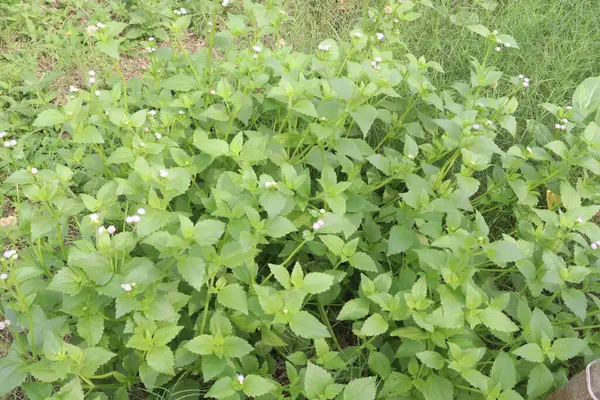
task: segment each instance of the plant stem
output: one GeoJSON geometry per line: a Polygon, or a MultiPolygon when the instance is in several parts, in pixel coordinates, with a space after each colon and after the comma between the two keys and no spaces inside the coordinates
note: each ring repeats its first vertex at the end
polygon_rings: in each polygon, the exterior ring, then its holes
{"type": "Polygon", "coordinates": [[[323,322],[327,327],[334,343],[336,350],[341,351],[342,351],[342,349],[340,345],[336,335],[330,322],[325,309],[322,304],[319,303],[318,306],[322,319],[323,322]]]}
{"type": "MultiPolygon", "coordinates": [[[[280,265],[284,266],[286,264],[291,260],[302,247],[306,244],[307,240],[303,240],[289,255],[280,265]]],[[[261,285],[265,284],[273,275],[272,271],[262,282],[261,285]]]]}
{"type": "Polygon", "coordinates": [[[211,278],[207,289],[207,294],[205,299],[205,303],[204,307],[202,320],[200,332],[201,336],[204,333],[208,312],[210,300],[211,292],[213,284],[213,278],[211,278]]]}

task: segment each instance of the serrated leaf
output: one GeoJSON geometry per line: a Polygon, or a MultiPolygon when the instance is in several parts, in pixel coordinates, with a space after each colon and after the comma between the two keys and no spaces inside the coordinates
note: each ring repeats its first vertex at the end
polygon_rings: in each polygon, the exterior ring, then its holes
{"type": "Polygon", "coordinates": [[[162,81],[162,86],[164,89],[176,91],[188,91],[196,88],[196,81],[191,75],[179,74],[163,80],[162,81]]]}
{"type": "Polygon", "coordinates": [[[586,317],[587,313],[587,300],[584,294],[580,291],[576,289],[571,288],[567,288],[562,290],[561,296],[566,306],[579,318],[583,321],[586,317]]]}
{"type": "Polygon", "coordinates": [[[501,351],[495,359],[490,373],[490,377],[495,383],[500,384],[502,390],[508,390],[513,388],[517,382],[517,374],[513,360],[508,353],[501,351]]]}
{"type": "Polygon", "coordinates": [[[360,128],[363,133],[363,136],[366,137],[371,127],[377,116],[377,109],[370,105],[363,105],[358,107],[350,113],[354,120],[360,128]]]}
{"type": "Polygon", "coordinates": [[[374,400],[376,395],[376,381],[375,377],[367,377],[363,378],[355,379],[348,383],[344,390],[344,400],[353,400],[357,399],[364,400],[374,400]]]}
{"type": "Polygon", "coordinates": [[[228,336],[224,338],[223,349],[223,354],[231,358],[240,358],[248,354],[254,350],[254,347],[250,345],[247,341],[241,338],[234,336],[228,336]]]}
{"type": "Polygon", "coordinates": [[[397,225],[391,228],[388,244],[388,248],[387,255],[389,256],[403,252],[411,248],[416,242],[416,236],[412,229],[405,225],[397,225]]]}
{"type": "Polygon", "coordinates": [[[370,316],[364,323],[359,333],[363,336],[374,336],[382,334],[387,331],[389,326],[387,322],[381,314],[377,313],[370,316]]]}
{"type": "Polygon", "coordinates": [[[367,254],[363,252],[355,252],[352,256],[349,261],[352,266],[362,271],[373,272],[377,272],[377,267],[375,263],[371,257],[367,254]]]}
{"type": "Polygon", "coordinates": [[[306,396],[310,399],[318,399],[320,395],[324,394],[327,386],[333,383],[333,379],[329,373],[324,369],[320,367],[315,365],[309,361],[307,365],[306,372],[304,379],[304,389],[306,396]]]}
{"type": "Polygon", "coordinates": [[[555,340],[550,349],[551,352],[559,359],[565,361],[571,359],[577,355],[585,348],[586,344],[584,340],[576,338],[562,338],[555,340]]]}
{"type": "Polygon", "coordinates": [[[220,290],[217,296],[217,301],[221,304],[225,306],[241,312],[242,313],[247,315],[248,313],[247,296],[245,291],[241,285],[237,284],[231,284],[226,286],[220,290]]]}
{"type": "Polygon", "coordinates": [[[302,289],[307,292],[311,294],[316,294],[324,292],[332,286],[334,281],[333,276],[324,273],[312,272],[314,273],[309,273],[304,277],[302,289]]]}
{"type": "Polygon", "coordinates": [[[219,220],[206,219],[199,222],[195,225],[193,239],[201,246],[211,246],[217,243],[217,242],[223,234],[225,229],[225,224],[219,220]]]}
{"type": "Polygon", "coordinates": [[[264,230],[266,235],[271,237],[278,238],[283,237],[293,232],[297,231],[297,229],[291,221],[285,217],[279,215],[272,218],[270,218],[265,221],[264,230]]]}
{"type": "Polygon", "coordinates": [[[33,126],[39,127],[43,127],[54,126],[63,123],[65,119],[64,115],[57,110],[52,109],[48,109],[41,112],[37,117],[33,123],[33,126]]]}
{"type": "Polygon", "coordinates": [[[368,362],[369,368],[378,375],[384,379],[388,377],[392,371],[392,369],[390,361],[386,355],[380,352],[375,351],[371,351],[369,355],[368,362]]]}
{"type": "Polygon", "coordinates": [[[243,386],[243,390],[246,395],[252,397],[256,397],[261,396],[269,392],[275,388],[275,385],[266,379],[260,376],[256,375],[249,375],[245,377],[243,386]]]}
{"type": "Polygon", "coordinates": [[[424,351],[415,354],[418,359],[429,368],[437,369],[441,369],[444,365],[445,361],[443,357],[438,353],[434,351],[424,351]]]}
{"type": "Polygon", "coordinates": [[[292,332],[301,337],[309,339],[326,338],[331,337],[326,327],[315,317],[306,311],[301,311],[289,318],[289,324],[292,332]]]}
{"type": "Polygon", "coordinates": [[[532,399],[542,395],[549,391],[552,387],[554,383],[554,378],[551,372],[545,365],[540,363],[536,367],[531,370],[527,384],[527,392],[528,398],[532,399]]]}
{"type": "Polygon", "coordinates": [[[356,299],[353,299],[345,303],[340,312],[338,316],[338,320],[355,320],[365,317],[369,312],[369,303],[367,300],[360,298],[356,299]]]}
{"type": "Polygon", "coordinates": [[[523,358],[529,361],[537,363],[542,363],[545,357],[543,351],[539,345],[535,343],[530,343],[520,347],[513,351],[513,355],[514,354],[523,358]]]}
{"type": "Polygon", "coordinates": [[[448,380],[439,376],[432,374],[427,379],[422,387],[422,392],[425,400],[452,400],[454,397],[454,392],[452,383],[448,380]]]}
{"type": "Polygon", "coordinates": [[[484,325],[486,325],[488,328],[502,332],[514,332],[519,330],[518,326],[513,322],[501,311],[492,307],[488,307],[480,312],[478,316],[484,325]]]}
{"type": "Polygon", "coordinates": [[[99,367],[105,364],[114,357],[117,355],[105,349],[98,347],[90,347],[83,350],[83,355],[79,363],[79,373],[84,376],[91,376],[95,374],[99,367]]]}
{"type": "Polygon", "coordinates": [[[90,346],[96,345],[100,340],[103,334],[104,330],[104,321],[103,317],[98,314],[92,315],[85,315],[79,318],[79,320],[77,323],[77,331],[79,335],[87,341],[90,346]]]}
{"type": "Polygon", "coordinates": [[[467,25],[466,27],[470,30],[486,38],[490,35],[490,33],[489,29],[482,25],[467,25]]]}
{"type": "Polygon", "coordinates": [[[185,280],[195,289],[199,291],[202,287],[204,283],[205,265],[204,260],[199,257],[192,257],[188,256],[179,261],[177,265],[178,270],[185,280]]]}

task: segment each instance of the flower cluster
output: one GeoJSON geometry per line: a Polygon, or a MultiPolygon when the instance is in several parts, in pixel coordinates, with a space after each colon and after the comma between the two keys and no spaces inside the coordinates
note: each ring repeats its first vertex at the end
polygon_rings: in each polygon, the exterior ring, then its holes
{"type": "Polygon", "coordinates": [[[264,183],[264,187],[267,188],[276,188],[277,186],[277,182],[273,181],[268,181],[264,183]]]}
{"type": "Polygon", "coordinates": [[[600,246],[600,240],[598,240],[594,242],[589,246],[594,250],[595,250],[599,248],[600,246]]]}
{"type": "Polygon", "coordinates": [[[529,87],[530,83],[530,79],[521,74],[519,76],[518,74],[518,79],[519,79],[523,87],[529,87]]]}
{"type": "MultiPolygon", "coordinates": [[[[5,141],[3,145],[7,148],[16,146],[17,142],[17,140],[15,139],[10,139],[12,140],[5,141]]],[[[6,137],[8,133],[4,132],[0,132],[0,139],[6,137]]]]}
{"type": "Polygon", "coordinates": [[[565,131],[567,128],[566,124],[570,123],[568,122],[570,121],[566,118],[564,118],[559,122],[561,123],[556,123],[554,127],[556,128],[554,129],[565,131]]]}
{"type": "Polygon", "coordinates": [[[11,325],[11,321],[9,320],[3,320],[5,321],[0,321],[0,331],[1,331],[7,328],[11,325]]]}
{"type": "Polygon", "coordinates": [[[173,11],[173,13],[177,15],[185,15],[187,14],[187,10],[184,8],[180,8],[173,11]]]}
{"type": "Polygon", "coordinates": [[[318,50],[326,52],[330,51],[331,47],[329,44],[322,44],[318,45],[318,50]]]}
{"type": "Polygon", "coordinates": [[[5,259],[10,260],[14,260],[18,259],[19,256],[17,250],[15,249],[9,249],[5,251],[4,250],[3,256],[5,259]]]}
{"type": "Polygon", "coordinates": [[[0,280],[3,280],[4,281],[8,279],[8,274],[6,273],[1,273],[0,276],[0,280]]]}
{"type": "Polygon", "coordinates": [[[376,37],[379,41],[383,41],[385,39],[385,35],[383,33],[379,32],[377,32],[375,36],[376,36],[376,37]]]}
{"type": "Polygon", "coordinates": [[[120,285],[121,288],[126,292],[131,292],[136,285],[136,283],[134,282],[130,283],[125,283],[120,285]]]}
{"type": "Polygon", "coordinates": [[[106,228],[104,226],[100,226],[98,229],[98,233],[99,235],[104,233],[105,232],[106,232],[111,235],[115,234],[117,230],[115,226],[113,225],[111,225],[106,228]]]}
{"type": "Polygon", "coordinates": [[[370,64],[374,69],[378,70],[382,67],[379,66],[379,62],[380,63],[383,61],[381,57],[376,57],[370,64]]]}
{"type": "Polygon", "coordinates": [[[146,210],[143,208],[138,208],[136,214],[129,216],[126,217],[125,222],[131,224],[140,222],[142,216],[146,214],[146,210]]]}
{"type": "Polygon", "coordinates": [[[324,225],[324,221],[320,219],[314,223],[313,224],[312,226],[313,230],[317,230],[323,227],[324,225]]]}

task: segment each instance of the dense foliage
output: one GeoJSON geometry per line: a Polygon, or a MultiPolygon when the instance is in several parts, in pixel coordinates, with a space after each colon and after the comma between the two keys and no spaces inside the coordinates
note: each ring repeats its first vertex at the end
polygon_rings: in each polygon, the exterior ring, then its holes
{"type": "Polygon", "coordinates": [[[599,353],[600,337],[593,333],[600,305],[597,297],[600,230],[594,219],[600,210],[600,78],[588,78],[574,92],[572,106],[544,104],[553,121],[516,123],[519,93],[535,82],[515,72],[508,78],[494,67],[496,58],[519,47],[512,37],[477,25],[466,26],[486,42],[486,55],[472,63],[471,80],[434,88],[427,76],[444,71],[439,64],[407,53],[394,27],[420,17],[432,5],[424,0],[397,2],[364,14],[349,38],[323,40],[313,55],[299,53],[279,38],[288,16],[277,5],[246,2],[233,14],[227,1],[210,5],[205,49],[190,55],[181,40],[193,18],[186,12],[144,18],[143,24],[101,21],[87,29],[92,48],[118,60],[125,31],[134,39],[151,27],[158,39],[144,41],[151,67],[140,78],[112,81],[90,72],[87,88],[74,88],[60,106],[44,104],[45,78],[6,94],[0,117],[3,195],[17,216],[2,218],[0,232],[6,243],[0,267],[2,328],[13,335],[12,344],[0,362],[0,395],[20,386],[30,399],[126,399],[135,387],[169,398],[416,399],[516,399],[541,397],[599,353]],[[515,89],[511,97],[495,97],[498,85],[515,89]],[[169,48],[154,43],[169,39],[169,48]]]}

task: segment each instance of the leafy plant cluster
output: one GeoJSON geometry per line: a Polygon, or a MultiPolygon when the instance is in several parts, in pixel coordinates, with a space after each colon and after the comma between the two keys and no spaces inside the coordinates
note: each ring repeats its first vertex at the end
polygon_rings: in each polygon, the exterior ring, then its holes
{"type": "MultiPolygon", "coordinates": [[[[515,120],[519,93],[527,88],[525,77],[508,77],[493,64],[507,51],[519,48],[513,37],[479,26],[468,26],[486,42],[486,54],[472,64],[471,80],[434,87],[429,74],[444,72],[439,64],[407,53],[395,27],[420,17],[433,4],[406,0],[367,11],[348,38],[325,40],[308,56],[279,41],[282,22],[289,18],[277,4],[244,2],[243,14],[228,13],[229,3],[209,3],[211,18],[204,51],[191,55],[179,44],[193,18],[179,14],[167,31],[172,46],[149,51],[150,68],[139,78],[113,83],[95,79],[60,106],[43,105],[38,85],[0,112],[2,173],[7,212],[0,227],[5,244],[0,266],[2,328],[14,337],[0,364],[0,395],[20,387],[30,399],[127,399],[136,387],[169,398],[268,399],[523,399],[545,395],[598,353],[598,253],[600,230],[595,221],[599,208],[600,142],[600,78],[588,78],[574,92],[572,105],[544,105],[557,125],[515,120]],[[514,87],[513,97],[495,97],[497,86],[514,87]]],[[[118,58],[124,24],[107,21],[93,31],[94,46],[118,58]]]]}

